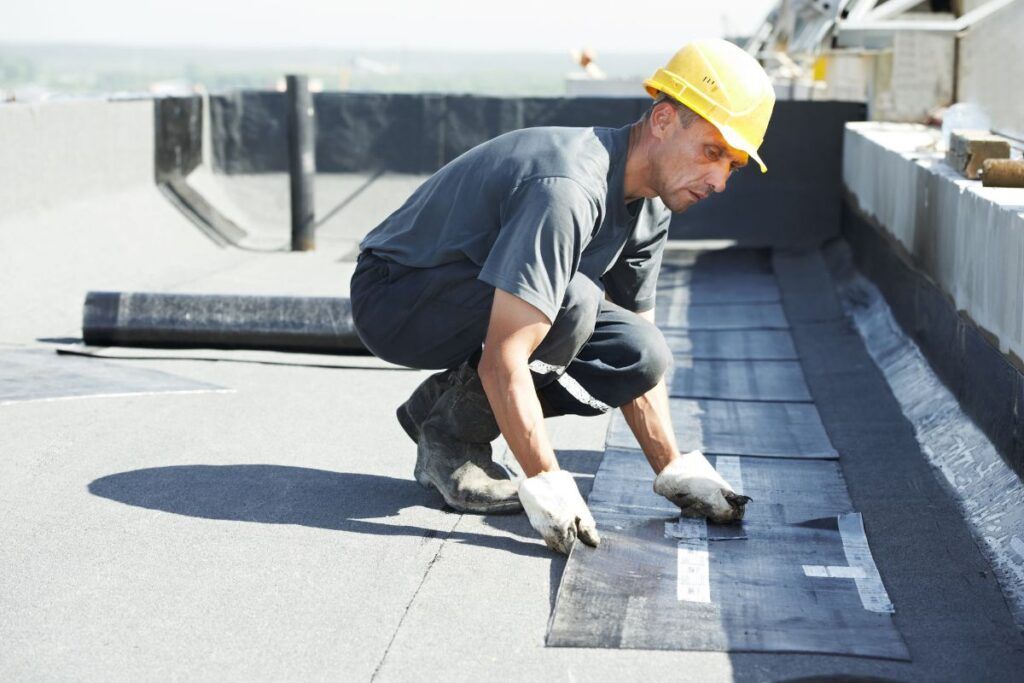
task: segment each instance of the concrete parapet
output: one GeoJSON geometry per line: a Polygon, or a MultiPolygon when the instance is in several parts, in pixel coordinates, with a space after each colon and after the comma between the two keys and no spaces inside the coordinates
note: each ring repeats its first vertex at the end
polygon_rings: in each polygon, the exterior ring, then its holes
{"type": "Polygon", "coordinates": [[[843,235],[853,248],[857,267],[879,286],[903,332],[918,345],[937,375],[1018,476],[1024,476],[1024,369],[1021,355],[1024,326],[1024,189],[982,187],[980,182],[967,180],[943,162],[933,147],[939,133],[922,127],[890,124],[852,124],[847,127],[844,166],[846,200],[843,211],[843,235]]]}
{"type": "Polygon", "coordinates": [[[968,180],[946,164],[935,150],[939,132],[921,126],[872,123],[851,123],[846,126],[842,181],[858,209],[884,229],[912,261],[952,299],[956,308],[990,335],[992,342],[1019,364],[1024,357],[1024,189],[982,187],[981,182],[968,180]]]}

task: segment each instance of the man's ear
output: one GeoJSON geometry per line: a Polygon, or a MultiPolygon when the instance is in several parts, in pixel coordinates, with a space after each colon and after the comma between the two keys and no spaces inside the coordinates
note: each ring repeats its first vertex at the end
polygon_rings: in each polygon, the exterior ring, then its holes
{"type": "Polygon", "coordinates": [[[675,123],[677,113],[674,106],[668,102],[663,102],[656,105],[652,110],[650,114],[651,129],[654,136],[660,140],[665,138],[670,126],[675,123]]]}

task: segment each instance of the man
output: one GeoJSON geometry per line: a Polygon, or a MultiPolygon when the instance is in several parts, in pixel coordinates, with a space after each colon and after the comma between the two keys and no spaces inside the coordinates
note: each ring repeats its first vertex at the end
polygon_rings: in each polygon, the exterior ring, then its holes
{"type": "Polygon", "coordinates": [[[711,193],[724,191],[729,175],[753,158],[766,170],[757,153],[775,102],[771,83],[757,61],[729,42],[708,39],[684,47],[644,85],[656,101],[640,121],[620,129],[535,128],[510,132],[470,150],[434,174],[401,207],[365,238],[351,289],[355,325],[366,346],[381,358],[410,367],[443,370],[424,381],[397,411],[400,424],[418,445],[415,477],[423,486],[433,487],[457,510],[482,513],[524,511],[550,548],[568,554],[576,538],[594,547],[600,542],[595,523],[572,478],[560,469],[544,429],[544,417],[566,414],[597,415],[619,407],[655,473],[654,490],[679,505],[683,514],[705,516],[717,521],[739,520],[749,499],[737,494],[698,451],[679,455],[670,420],[664,374],[671,358],[663,336],[653,323],[655,287],[671,212],[682,212],[711,193]],[[490,445],[501,431],[526,476],[518,485],[491,458],[490,445]]]}

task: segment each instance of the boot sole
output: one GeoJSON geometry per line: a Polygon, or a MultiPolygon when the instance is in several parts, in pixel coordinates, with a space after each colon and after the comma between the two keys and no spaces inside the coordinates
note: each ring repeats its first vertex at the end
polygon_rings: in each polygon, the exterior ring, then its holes
{"type": "Polygon", "coordinates": [[[437,485],[426,475],[416,471],[415,476],[419,484],[425,488],[437,490],[448,506],[459,512],[475,514],[509,514],[516,513],[522,510],[522,506],[518,499],[504,503],[488,505],[482,504],[478,506],[453,501],[445,494],[441,487],[437,485]]]}

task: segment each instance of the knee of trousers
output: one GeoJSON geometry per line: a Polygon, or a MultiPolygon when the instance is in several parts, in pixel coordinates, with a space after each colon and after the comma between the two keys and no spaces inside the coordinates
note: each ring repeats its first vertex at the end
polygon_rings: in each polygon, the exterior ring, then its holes
{"type": "Polygon", "coordinates": [[[634,369],[637,384],[643,387],[640,393],[644,393],[656,386],[660,382],[671,365],[672,353],[664,336],[659,328],[645,320],[639,319],[628,337],[627,343],[634,345],[637,360],[634,369]]]}
{"type": "Polygon", "coordinates": [[[537,350],[537,356],[543,360],[563,366],[567,365],[593,334],[604,293],[602,289],[588,277],[577,273],[569,282],[562,304],[545,340],[537,350]]]}

